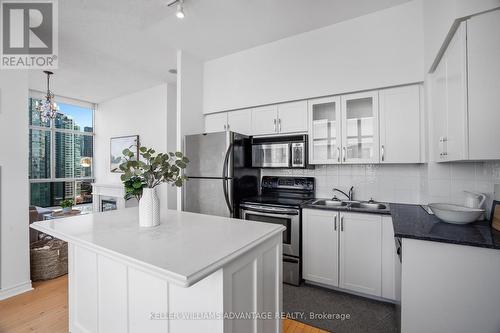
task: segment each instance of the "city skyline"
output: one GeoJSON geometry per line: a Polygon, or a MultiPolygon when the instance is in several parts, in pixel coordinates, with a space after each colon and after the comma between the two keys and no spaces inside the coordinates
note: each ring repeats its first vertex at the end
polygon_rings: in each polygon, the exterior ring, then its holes
{"type": "Polygon", "coordinates": [[[43,126],[47,129],[38,129],[30,128],[29,179],[49,179],[53,177],[61,180],[31,184],[31,204],[44,207],[58,205],[61,200],[73,198],[83,190],[90,191],[89,184],[81,184],[86,182],[64,181],[65,178],[87,178],[92,176],[92,168],[82,165],[82,159],[87,158],[93,159],[93,136],[83,134],[93,132],[93,126],[81,126],[75,119],[72,114],[65,114],[77,110],[78,118],[88,124],[92,124],[92,110],[86,109],[87,116],[83,115],[84,108],[74,107],[67,104],[60,104],[60,110],[57,114],[52,124],[44,124],[40,122],[35,106],[35,100],[31,98],[30,109],[30,125],[43,126]],[[51,139],[55,139],[54,146],[54,175],[51,175],[51,139]],[[75,132],[70,133],[57,130],[70,130],[75,132]],[[54,136],[50,135],[54,130],[54,136]]]}

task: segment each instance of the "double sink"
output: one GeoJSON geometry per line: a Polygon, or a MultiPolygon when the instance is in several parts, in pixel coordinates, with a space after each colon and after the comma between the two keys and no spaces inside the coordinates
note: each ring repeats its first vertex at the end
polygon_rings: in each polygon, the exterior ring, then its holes
{"type": "Polygon", "coordinates": [[[319,208],[337,210],[350,210],[363,212],[380,213],[389,213],[389,205],[385,203],[381,203],[370,201],[359,201],[341,200],[321,199],[317,199],[306,204],[305,206],[313,208],[319,208]]]}

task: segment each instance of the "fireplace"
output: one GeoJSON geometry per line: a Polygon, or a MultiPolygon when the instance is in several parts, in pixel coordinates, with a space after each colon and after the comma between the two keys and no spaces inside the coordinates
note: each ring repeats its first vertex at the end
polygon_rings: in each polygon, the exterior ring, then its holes
{"type": "Polygon", "coordinates": [[[123,184],[103,184],[96,183],[92,184],[93,206],[93,212],[101,212],[113,210],[119,210],[128,207],[136,206],[137,204],[136,200],[125,201],[124,197],[125,193],[123,184]]]}
{"type": "Polygon", "coordinates": [[[103,212],[107,211],[116,210],[117,208],[117,201],[114,199],[101,199],[101,206],[100,211],[103,212]]]}

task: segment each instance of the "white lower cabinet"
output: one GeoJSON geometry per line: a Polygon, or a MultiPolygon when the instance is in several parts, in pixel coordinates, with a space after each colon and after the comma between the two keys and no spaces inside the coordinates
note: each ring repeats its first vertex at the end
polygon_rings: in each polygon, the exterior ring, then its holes
{"type": "Polygon", "coordinates": [[[395,244],[391,217],[373,214],[353,213],[311,209],[303,209],[303,278],[308,281],[376,297],[392,300],[398,299],[397,289],[398,283],[396,276],[399,262],[395,253],[395,244]]]}
{"type": "Polygon", "coordinates": [[[307,280],[332,286],[338,286],[338,230],[339,226],[338,213],[329,211],[306,209],[303,212],[303,249],[304,261],[303,278],[307,280]]]}
{"type": "Polygon", "coordinates": [[[381,217],[380,215],[356,213],[340,213],[341,226],[340,231],[340,254],[339,287],[345,289],[375,296],[381,296],[381,277],[382,263],[381,252],[382,244],[381,217]]]}

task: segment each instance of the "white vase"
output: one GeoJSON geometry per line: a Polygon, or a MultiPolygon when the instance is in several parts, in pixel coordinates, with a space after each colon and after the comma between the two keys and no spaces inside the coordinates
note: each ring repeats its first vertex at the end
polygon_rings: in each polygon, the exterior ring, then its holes
{"type": "Polygon", "coordinates": [[[140,227],[152,227],[160,225],[160,203],[155,188],[143,188],[143,193],[141,198],[139,202],[139,223],[140,227]]]}

